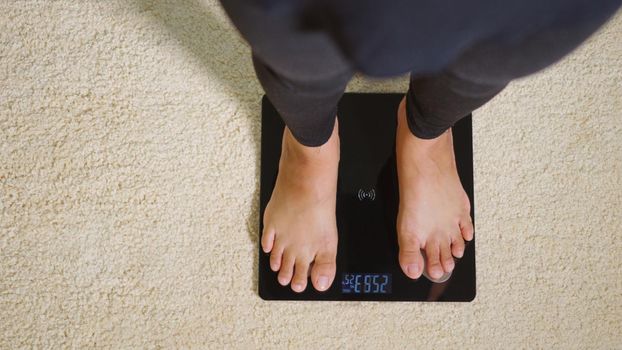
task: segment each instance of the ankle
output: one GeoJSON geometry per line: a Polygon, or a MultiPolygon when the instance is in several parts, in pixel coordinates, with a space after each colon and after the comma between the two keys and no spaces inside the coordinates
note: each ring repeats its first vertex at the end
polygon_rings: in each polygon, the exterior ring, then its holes
{"type": "Polygon", "coordinates": [[[319,146],[306,146],[297,141],[289,129],[286,127],[283,137],[283,153],[284,157],[301,162],[304,164],[308,163],[311,164],[325,163],[328,161],[339,161],[339,153],[340,143],[337,124],[335,124],[332,134],[326,142],[319,146]]]}
{"type": "MultiPolygon", "coordinates": [[[[399,113],[396,145],[398,152],[398,157],[405,156],[410,159],[415,156],[418,160],[418,165],[426,166],[431,161],[444,168],[447,166],[455,166],[453,147],[453,136],[450,128],[437,137],[430,139],[426,139],[420,138],[413,134],[408,126],[403,103],[402,102],[399,113]]],[[[417,163],[411,166],[416,167],[417,163]]]]}

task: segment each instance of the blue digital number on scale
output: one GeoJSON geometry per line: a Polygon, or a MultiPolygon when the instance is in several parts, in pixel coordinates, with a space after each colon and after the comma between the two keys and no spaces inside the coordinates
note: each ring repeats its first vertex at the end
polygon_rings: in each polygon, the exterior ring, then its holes
{"type": "Polygon", "coordinates": [[[344,273],[342,277],[342,294],[387,294],[391,293],[391,274],[373,273],[344,273]]]}

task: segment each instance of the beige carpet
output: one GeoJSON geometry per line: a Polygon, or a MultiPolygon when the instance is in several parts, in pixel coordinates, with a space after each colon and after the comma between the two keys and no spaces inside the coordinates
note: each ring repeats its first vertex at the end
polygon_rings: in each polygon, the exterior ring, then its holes
{"type": "MultiPolygon", "coordinates": [[[[259,109],[262,92],[254,76],[248,50],[214,0],[124,1],[76,1],[8,0],[0,2],[0,348],[177,348],[181,347],[258,349],[271,348],[371,349],[388,348],[558,348],[622,349],[622,19],[621,13],[563,62],[535,76],[517,82],[474,115],[475,178],[478,290],[473,303],[264,302],[257,296],[259,109]]],[[[405,77],[388,81],[354,80],[350,91],[406,91],[405,77]]]]}

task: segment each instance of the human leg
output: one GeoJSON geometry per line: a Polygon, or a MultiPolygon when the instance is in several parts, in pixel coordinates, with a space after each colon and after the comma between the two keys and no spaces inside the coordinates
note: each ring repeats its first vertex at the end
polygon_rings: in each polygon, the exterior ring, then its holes
{"type": "Polygon", "coordinates": [[[308,147],[317,147],[325,143],[331,134],[334,126],[337,114],[337,105],[344,92],[346,86],[353,73],[348,69],[341,72],[337,72],[332,76],[326,76],[319,80],[294,80],[278,74],[258,57],[253,54],[253,64],[258,78],[268,98],[275,107],[297,142],[308,147]]]}
{"type": "Polygon", "coordinates": [[[408,92],[398,111],[398,130],[396,144],[400,190],[400,204],[398,218],[398,239],[400,246],[400,266],[410,278],[418,278],[423,271],[424,261],[421,251],[425,252],[427,273],[434,281],[454,270],[454,257],[460,258],[464,251],[464,241],[472,240],[474,231],[470,213],[470,203],[461,185],[455,164],[451,126],[460,119],[493,98],[512,80],[538,71],[556,62],[575,48],[604,23],[612,13],[604,11],[582,22],[552,24],[549,28],[539,31],[511,44],[501,44],[492,39],[474,46],[464,52],[454,63],[438,74],[423,76],[412,75],[408,92]]]}
{"type": "Polygon", "coordinates": [[[266,9],[255,2],[243,0],[221,0],[223,7],[242,36],[251,45],[253,65],[258,79],[266,94],[297,141],[304,146],[315,147],[324,143],[331,134],[334,125],[338,102],[355,72],[326,32],[302,28],[298,15],[286,9],[266,9]]]}
{"type": "Polygon", "coordinates": [[[546,27],[529,34],[524,35],[511,42],[500,42],[494,37],[476,44],[467,49],[453,62],[442,71],[432,74],[411,74],[409,88],[405,98],[408,127],[414,135],[422,139],[431,139],[440,135],[458,121],[489,101],[504,89],[512,80],[535,73],[557,62],[580,45],[612,16],[617,8],[614,3],[601,8],[596,7],[580,21],[567,22],[563,21],[553,22],[546,27]]]}
{"type": "Polygon", "coordinates": [[[222,2],[225,9],[242,35],[249,43],[252,49],[252,59],[257,76],[268,97],[279,113],[286,126],[283,134],[279,169],[275,186],[264,213],[261,243],[263,251],[270,254],[270,266],[273,271],[278,271],[278,281],[283,285],[291,284],[292,291],[301,292],[306,289],[309,273],[314,287],[319,290],[326,290],[333,282],[336,270],[337,230],[335,217],[337,176],[339,157],[339,143],[337,115],[337,104],[353,71],[345,62],[325,34],[305,31],[298,28],[292,15],[283,12],[269,13],[247,1],[227,0],[222,2]]]}

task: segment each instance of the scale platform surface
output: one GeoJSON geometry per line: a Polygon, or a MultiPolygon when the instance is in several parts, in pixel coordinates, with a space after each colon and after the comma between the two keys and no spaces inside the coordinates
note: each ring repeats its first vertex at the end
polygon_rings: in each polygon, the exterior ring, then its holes
{"type": "MultiPolygon", "coordinates": [[[[401,301],[473,301],[476,291],[475,266],[475,239],[467,243],[464,255],[461,259],[456,259],[456,266],[450,278],[444,283],[433,283],[423,276],[416,280],[409,279],[399,267],[396,222],[399,197],[395,156],[396,110],[404,94],[346,93],[340,101],[338,109],[341,150],[337,191],[336,214],[338,233],[337,269],[334,281],[330,288],[323,292],[315,291],[309,277],[306,289],[300,293],[294,292],[289,285],[281,286],[276,279],[278,273],[271,270],[269,264],[269,254],[263,252],[259,245],[259,296],[266,300],[401,301]]],[[[261,158],[259,233],[263,233],[263,215],[276,181],[284,123],[265,95],[262,101],[261,158]]],[[[474,219],[472,133],[471,118],[470,114],[453,126],[454,147],[458,172],[463,186],[471,201],[471,215],[474,219]]]]}

